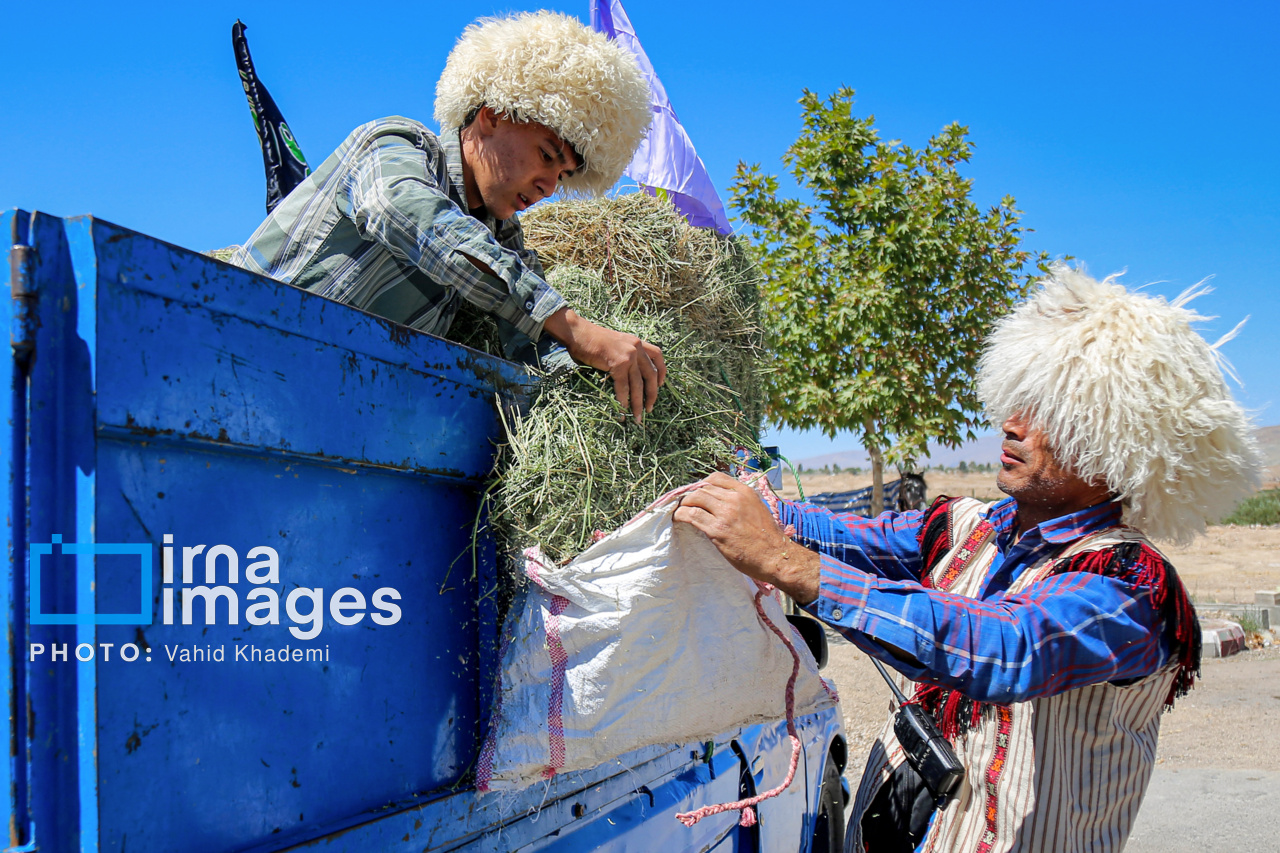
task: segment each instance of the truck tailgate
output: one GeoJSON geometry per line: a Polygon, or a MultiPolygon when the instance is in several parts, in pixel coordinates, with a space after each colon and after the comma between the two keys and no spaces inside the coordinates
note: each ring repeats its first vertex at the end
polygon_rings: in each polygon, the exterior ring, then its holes
{"type": "Polygon", "coordinates": [[[33,348],[26,365],[15,362],[6,414],[10,486],[10,581],[5,591],[13,628],[8,698],[30,708],[11,722],[22,753],[7,778],[15,814],[11,839],[61,851],[95,839],[103,849],[209,851],[280,845],[367,820],[375,812],[458,783],[475,756],[496,638],[493,545],[482,539],[473,562],[472,530],[499,426],[496,400],[519,401],[528,379],[514,366],[91,218],[63,219],[11,210],[0,222],[12,243],[31,246],[17,274],[30,282],[33,348]],[[25,544],[49,545],[37,575],[41,615],[23,624],[25,544]],[[67,543],[141,544],[155,557],[145,578],[137,554],[68,554],[67,543]],[[278,624],[249,624],[250,593],[270,587],[278,597],[278,624]],[[250,580],[251,551],[269,547],[278,556],[275,583],[250,580]],[[182,587],[229,587],[214,605],[195,597],[191,624],[183,624],[182,587]],[[332,599],[341,587],[361,592],[366,606],[335,609],[356,624],[339,624],[332,599]],[[372,604],[380,588],[397,592],[398,622],[372,604]],[[315,592],[285,602],[296,589],[321,590],[321,630],[309,615],[315,592]],[[206,557],[218,545],[227,546],[214,561],[217,582],[206,584],[206,557]],[[183,549],[204,545],[185,581],[183,549]],[[94,655],[88,663],[54,655],[58,647],[94,655]],[[163,573],[166,546],[173,550],[172,576],[163,573]],[[121,656],[130,642],[140,650],[132,662],[121,656]],[[166,594],[172,596],[171,624],[164,624],[166,594]]]}

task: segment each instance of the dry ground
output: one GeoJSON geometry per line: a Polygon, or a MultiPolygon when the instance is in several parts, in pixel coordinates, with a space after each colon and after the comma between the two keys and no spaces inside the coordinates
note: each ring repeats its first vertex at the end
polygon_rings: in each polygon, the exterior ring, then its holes
{"type": "MultiPolygon", "coordinates": [[[[1271,746],[1280,738],[1280,647],[1271,647],[1222,660],[1205,659],[1200,685],[1164,718],[1157,760],[1161,767],[1267,769],[1276,766],[1271,746]]],[[[1280,589],[1280,527],[1246,528],[1216,526],[1188,547],[1161,546],[1198,602],[1252,603],[1254,590],[1280,589]]],[[[831,657],[824,675],[835,681],[841,698],[851,760],[846,775],[855,787],[871,745],[887,717],[890,692],[864,654],[829,630],[831,657]]],[[[946,474],[927,472],[930,499],[942,493],[992,499],[1004,496],[994,486],[994,474],[946,474]]],[[[849,490],[870,485],[870,476],[839,475],[806,475],[801,479],[806,494],[849,490]]],[[[797,497],[793,478],[783,490],[784,497],[797,497]]]]}
{"type": "Polygon", "coordinates": [[[1280,590],[1280,526],[1251,528],[1216,526],[1187,547],[1162,546],[1163,550],[1175,566],[1196,603],[1214,602],[1227,603],[1253,603],[1255,590],[1280,590]]]}

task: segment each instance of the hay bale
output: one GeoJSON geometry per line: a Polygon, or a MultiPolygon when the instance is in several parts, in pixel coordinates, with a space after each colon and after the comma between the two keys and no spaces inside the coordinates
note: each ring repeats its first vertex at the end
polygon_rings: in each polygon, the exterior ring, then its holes
{"type": "MultiPolygon", "coordinates": [[[[688,225],[667,203],[638,193],[611,199],[555,202],[538,208],[523,220],[529,246],[539,252],[551,282],[579,313],[596,323],[636,335],[662,347],[669,377],[654,409],[639,427],[622,414],[608,376],[587,369],[544,378],[529,411],[511,419],[490,493],[490,521],[501,543],[513,553],[536,543],[553,560],[568,560],[590,545],[595,530],[612,531],[664,492],[728,465],[734,446],[757,447],[763,400],[758,281],[744,251],[734,241],[688,225]]],[[[465,342],[497,353],[496,329],[490,324],[465,342]]]]}
{"type": "Polygon", "coordinates": [[[759,339],[759,280],[742,244],[708,229],[691,227],[668,202],[639,192],[613,198],[557,202],[535,207],[521,219],[527,245],[537,251],[548,275],[563,263],[596,273],[611,287],[615,298],[628,300],[628,310],[644,313],[674,310],[692,326],[714,339],[740,340],[744,345],[759,339]]]}
{"type": "Polygon", "coordinates": [[[233,256],[241,247],[237,245],[233,245],[219,249],[216,249],[203,252],[205,256],[210,257],[223,262],[230,263],[233,256]]]}

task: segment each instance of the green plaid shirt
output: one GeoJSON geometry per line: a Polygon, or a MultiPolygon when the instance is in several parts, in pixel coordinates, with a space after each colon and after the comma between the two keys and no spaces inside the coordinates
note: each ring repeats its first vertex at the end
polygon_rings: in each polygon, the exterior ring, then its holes
{"type": "Polygon", "coordinates": [[[544,321],[567,303],[545,280],[536,254],[524,247],[522,230],[516,217],[503,221],[473,217],[466,200],[458,130],[436,136],[421,123],[394,116],[357,127],[328,159],[276,207],[231,261],[237,265],[425,332],[442,335],[448,330],[463,298],[508,323],[531,340],[539,339],[544,321]],[[477,269],[462,253],[484,262],[497,274],[496,278],[477,269]]]}

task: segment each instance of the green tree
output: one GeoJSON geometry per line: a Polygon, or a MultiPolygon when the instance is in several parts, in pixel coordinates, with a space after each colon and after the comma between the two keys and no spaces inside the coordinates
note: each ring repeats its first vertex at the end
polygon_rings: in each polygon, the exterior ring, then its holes
{"type": "MultiPolygon", "coordinates": [[[[818,428],[831,437],[843,429],[858,434],[872,461],[874,512],[883,508],[883,469],[886,462],[912,468],[931,440],[952,448],[974,435],[981,414],[973,383],[982,342],[991,324],[1025,294],[1032,278],[1020,273],[1033,256],[1019,247],[1023,227],[1012,196],[983,212],[970,198],[972,183],[956,169],[972,157],[967,128],[953,122],[920,149],[881,139],[872,118],[853,115],[854,90],[843,86],[825,101],[806,89],[801,100],[804,129],[782,158],[786,168],[814,201],[779,197],[777,178],[763,173],[758,165],[739,164],[730,202],[747,226],[764,278],[763,298],[775,370],[770,377],[768,413],[776,422],[800,429],[818,428]]],[[[1042,253],[1034,259],[1043,270],[1048,258],[1042,253]]]]}

